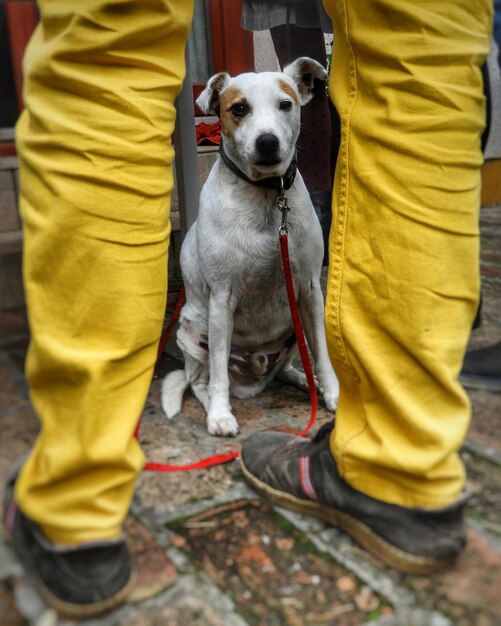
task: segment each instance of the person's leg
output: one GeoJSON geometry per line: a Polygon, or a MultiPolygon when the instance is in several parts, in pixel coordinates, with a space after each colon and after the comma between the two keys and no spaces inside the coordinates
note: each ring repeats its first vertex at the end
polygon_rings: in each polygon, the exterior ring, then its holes
{"type": "Polygon", "coordinates": [[[344,2],[327,2],[336,30],[331,93],[342,120],[342,143],[336,179],[335,211],[336,223],[331,239],[331,260],[326,311],[327,331],[331,355],[342,382],[337,424],[330,442],[342,476],[354,487],[376,498],[405,506],[437,507],[456,501],[463,489],[464,471],[457,453],[465,435],[471,411],[467,398],[457,379],[478,301],[478,214],[480,199],[481,136],[485,121],[481,66],[488,51],[492,14],[491,2],[484,0],[474,7],[466,0],[457,3],[381,2],[376,4],[362,0],[350,7],[344,2]]]}
{"type": "MultiPolygon", "coordinates": [[[[340,381],[340,399],[335,428],[330,435],[331,451],[338,467],[328,476],[311,466],[313,481],[334,481],[326,501],[342,507],[356,492],[362,496],[350,511],[357,519],[373,506],[380,519],[392,517],[396,528],[400,512],[424,508],[436,510],[459,501],[465,476],[457,451],[465,435],[470,411],[467,397],[457,380],[478,300],[478,213],[480,198],[481,135],[485,118],[481,65],[488,51],[492,11],[490,0],[472,6],[469,1],[434,3],[327,0],[325,4],[333,19],[335,34],[330,90],[341,118],[342,140],[336,171],[326,314],[326,326],[330,354],[340,381]],[[336,484],[347,497],[336,500],[336,484]]],[[[256,440],[241,450],[252,483],[252,450],[265,442],[256,440]]],[[[299,475],[308,489],[309,466],[302,460],[299,475]]],[[[405,535],[399,549],[414,553],[422,548],[405,544],[405,535]]],[[[370,519],[371,534],[382,535],[370,519]]],[[[433,526],[446,525],[445,520],[434,518],[433,526]]],[[[448,548],[450,555],[461,545],[460,541],[448,548]]],[[[417,524],[414,530],[433,537],[417,524]]],[[[267,447],[267,458],[273,459],[273,451],[267,447]]]]}
{"type": "Polygon", "coordinates": [[[51,543],[76,544],[117,539],[129,506],[136,477],[143,464],[143,455],[133,434],[149,388],[165,309],[167,282],[167,250],[169,234],[169,194],[173,186],[171,137],[175,118],[174,102],[184,78],[184,53],[192,12],[192,2],[166,0],[153,3],[91,0],[50,2],[39,1],[40,21],[25,55],[25,109],[17,128],[17,147],[20,161],[21,205],[24,233],[24,276],[31,334],[27,372],[33,406],[41,422],[41,432],[16,482],[15,498],[22,513],[39,527],[51,543]]]}
{"type": "MultiPolygon", "coordinates": [[[[316,192],[331,191],[332,183],[332,174],[330,161],[331,137],[331,125],[328,96],[324,88],[320,88],[314,98],[305,106],[301,110],[301,127],[298,143],[298,165],[309,193],[316,192]]],[[[272,28],[270,31],[279,63],[282,68],[300,56],[307,56],[316,60],[326,67],[326,52],[323,31],[319,28],[304,28],[289,24],[272,28]]]]}
{"type": "MultiPolygon", "coordinates": [[[[301,109],[301,129],[297,144],[298,148],[297,155],[298,167],[304,180],[317,215],[321,224],[324,238],[324,264],[328,263],[328,241],[332,218],[332,190],[333,168],[331,161],[331,149],[332,121],[328,97],[323,82],[313,99],[301,109]]],[[[325,67],[327,62],[324,35],[321,28],[308,28],[298,27],[293,24],[288,24],[269,29],[281,68],[300,56],[307,56],[316,60],[325,67]]]]}

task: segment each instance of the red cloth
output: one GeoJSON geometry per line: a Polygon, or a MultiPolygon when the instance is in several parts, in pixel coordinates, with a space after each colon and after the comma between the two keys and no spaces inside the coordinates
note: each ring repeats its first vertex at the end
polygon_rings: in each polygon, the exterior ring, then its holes
{"type": "Polygon", "coordinates": [[[221,140],[221,127],[220,120],[216,122],[211,124],[205,124],[203,121],[196,125],[196,139],[197,145],[219,145],[221,140]]]}

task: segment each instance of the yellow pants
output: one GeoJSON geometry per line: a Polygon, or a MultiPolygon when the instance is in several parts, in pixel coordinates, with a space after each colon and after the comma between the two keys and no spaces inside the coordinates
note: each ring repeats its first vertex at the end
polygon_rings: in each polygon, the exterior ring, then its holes
{"type": "Polygon", "coordinates": [[[142,410],[151,379],[165,309],[167,278],[167,244],[169,236],[169,194],[173,186],[171,137],[175,119],[174,102],[185,74],[184,51],[194,5],[190,0],[165,1],[41,0],[39,4],[41,21],[29,45],[24,62],[26,108],[17,127],[17,146],[20,159],[21,209],[24,227],[24,276],[32,339],[26,364],[33,405],[41,421],[42,430],[17,482],[16,497],[22,510],[42,527],[50,539],[64,544],[118,536],[133,493],[135,478],[143,464],[143,455],[132,433],[142,410]]]}
{"type": "MultiPolygon", "coordinates": [[[[169,194],[172,187],[170,138],[174,122],[174,102],[184,74],[183,51],[193,4],[185,0],[158,2],[41,1],[41,23],[29,47],[25,62],[27,108],[18,126],[25,246],[25,280],[32,337],[27,369],[33,403],[43,430],[18,480],[16,496],[23,511],[41,526],[51,540],[68,544],[118,536],[144,458],[132,434],[148,390],[165,305],[169,194]]],[[[352,485],[376,497],[406,505],[436,506],[455,500],[463,485],[463,471],[456,452],[468,426],[468,400],[456,380],[477,301],[480,139],[484,110],[479,67],[488,47],[490,0],[424,3],[414,0],[338,0],[326,2],[336,27],[335,64],[330,88],[342,118],[342,143],[336,176],[335,222],[331,235],[331,259],[326,317],[329,346],[342,383],[338,420],[332,444],[342,472],[352,485]]]]}
{"type": "Polygon", "coordinates": [[[466,433],[470,415],[469,402],[457,379],[476,309],[479,290],[479,259],[478,214],[480,199],[481,134],[485,117],[480,67],[488,50],[492,18],[492,0],[418,1],[414,0],[324,0],[335,27],[330,92],[341,117],[342,141],[336,170],[326,316],[329,350],[341,383],[340,403],[331,445],[342,475],[351,486],[376,498],[406,506],[437,507],[456,500],[464,485],[464,471],[457,453],[466,433]]]}

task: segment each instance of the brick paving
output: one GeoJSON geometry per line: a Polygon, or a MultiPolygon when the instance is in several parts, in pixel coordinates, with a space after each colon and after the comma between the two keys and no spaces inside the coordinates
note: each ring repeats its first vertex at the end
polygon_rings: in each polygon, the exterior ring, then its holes
{"type": "MultiPolygon", "coordinates": [[[[501,481],[500,394],[472,390],[473,419],[462,454],[468,471],[468,486],[472,494],[468,510],[469,544],[452,570],[426,577],[398,574],[365,553],[340,532],[318,521],[265,504],[243,483],[237,463],[198,472],[175,474],[141,473],[126,527],[140,576],[133,599],[123,608],[98,619],[79,622],[86,626],[323,626],[370,623],[379,626],[495,626],[501,623],[501,481]]],[[[233,403],[243,433],[231,442],[207,436],[202,408],[187,394],[181,415],[168,423],[159,407],[159,380],[153,381],[145,408],[140,438],[148,459],[181,463],[216,452],[234,449],[248,434],[264,428],[301,428],[310,414],[307,395],[278,383],[255,399],[233,403]]],[[[38,428],[22,372],[28,337],[25,310],[19,306],[0,310],[0,476],[1,485],[9,465],[32,443],[38,428]]],[[[6,544],[0,539],[0,626],[75,626],[75,622],[58,618],[39,598],[6,544]]],[[[484,311],[482,328],[473,333],[471,345],[475,347],[501,340],[501,206],[482,210],[482,266],[484,311]]],[[[176,366],[178,354],[171,342],[161,365],[162,374],[176,366]]],[[[319,425],[331,418],[322,406],[319,412],[319,425]]]]}

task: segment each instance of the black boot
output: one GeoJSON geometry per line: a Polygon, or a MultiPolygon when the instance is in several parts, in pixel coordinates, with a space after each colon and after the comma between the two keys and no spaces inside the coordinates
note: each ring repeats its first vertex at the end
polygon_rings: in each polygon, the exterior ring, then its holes
{"type": "Polygon", "coordinates": [[[31,579],[44,599],[63,616],[79,619],[94,617],[115,608],[124,602],[134,583],[134,574],[131,560],[124,536],[113,540],[99,541],[71,546],[57,545],[48,540],[39,527],[20,510],[14,498],[14,487],[18,471],[16,466],[7,479],[5,493],[3,519],[4,533],[31,579]]]}
{"type": "Polygon", "coordinates": [[[495,392],[501,392],[501,342],[489,347],[470,351],[466,354],[460,376],[460,379],[466,388],[482,389],[495,392]]]}
{"type": "Polygon", "coordinates": [[[343,530],[370,552],[378,556],[385,563],[401,571],[418,574],[428,573],[450,565],[465,546],[465,530],[463,520],[464,498],[448,506],[438,509],[408,508],[383,502],[368,496],[352,488],[339,475],[335,460],[330,450],[329,439],[332,424],[320,430],[312,440],[276,432],[259,432],[243,442],[240,458],[244,477],[256,491],[280,506],[316,516],[343,530]]]}

